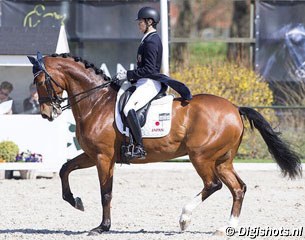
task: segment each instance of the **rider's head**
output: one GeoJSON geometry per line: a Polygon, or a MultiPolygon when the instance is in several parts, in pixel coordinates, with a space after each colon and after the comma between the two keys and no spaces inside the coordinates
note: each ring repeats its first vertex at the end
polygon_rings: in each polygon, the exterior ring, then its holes
{"type": "Polygon", "coordinates": [[[148,28],[152,27],[155,29],[160,20],[160,16],[158,12],[154,8],[148,7],[144,7],[139,10],[138,15],[136,20],[140,21],[139,22],[139,26],[143,21],[146,26],[144,30],[142,31],[145,33],[150,29],[148,28]]]}

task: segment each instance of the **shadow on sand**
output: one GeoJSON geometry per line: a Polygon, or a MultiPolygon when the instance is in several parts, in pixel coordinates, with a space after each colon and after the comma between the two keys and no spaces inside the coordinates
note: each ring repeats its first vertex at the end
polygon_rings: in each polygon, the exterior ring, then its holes
{"type": "MultiPolygon", "coordinates": [[[[32,229],[27,228],[23,229],[6,229],[0,230],[0,234],[14,234],[18,233],[25,234],[35,234],[50,235],[55,234],[74,235],[81,235],[86,234],[86,235],[90,232],[88,231],[79,231],[59,230],[38,229],[32,229]]],[[[107,232],[102,233],[105,234],[109,235],[120,234],[130,234],[134,235],[139,234],[159,234],[167,236],[179,235],[184,233],[185,232],[177,231],[147,231],[143,229],[139,230],[111,230],[107,232]]],[[[210,235],[213,233],[211,232],[191,231],[186,231],[187,233],[196,234],[210,235]]]]}

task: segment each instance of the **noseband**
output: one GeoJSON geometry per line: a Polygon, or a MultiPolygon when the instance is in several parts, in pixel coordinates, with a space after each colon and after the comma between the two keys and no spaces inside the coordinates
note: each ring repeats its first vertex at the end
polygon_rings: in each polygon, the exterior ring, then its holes
{"type": "Polygon", "coordinates": [[[46,88],[48,96],[42,97],[40,97],[40,95],[38,100],[40,104],[46,103],[50,103],[53,108],[60,112],[70,108],[71,106],[69,99],[70,100],[75,98],[81,95],[86,94],[83,98],[81,98],[74,103],[77,103],[84,98],[88,96],[88,94],[94,90],[106,87],[112,83],[112,81],[107,82],[90,89],[87,90],[83,92],[78,93],[72,96],[64,98],[58,95],[54,88],[52,83],[53,83],[59,88],[62,90],[66,90],[57,82],[56,82],[48,72],[46,69],[43,58],[42,54],[39,52],[37,54],[37,61],[36,58],[34,63],[31,61],[33,65],[34,82],[37,86],[42,84],[45,83],[46,88]],[[36,78],[43,72],[45,75],[45,80],[39,84],[36,80],[36,78]],[[62,103],[67,100],[68,100],[68,101],[67,105],[63,106],[61,106],[62,103]]]}

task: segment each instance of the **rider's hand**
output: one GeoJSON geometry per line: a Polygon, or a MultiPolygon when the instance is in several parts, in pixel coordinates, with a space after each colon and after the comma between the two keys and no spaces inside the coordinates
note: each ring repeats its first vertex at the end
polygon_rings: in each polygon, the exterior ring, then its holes
{"type": "Polygon", "coordinates": [[[113,82],[118,85],[121,86],[124,81],[127,80],[127,72],[125,71],[120,71],[120,72],[113,76],[112,79],[113,82]]]}
{"type": "Polygon", "coordinates": [[[118,72],[116,76],[116,78],[120,81],[128,79],[127,78],[127,71],[123,71],[123,70],[119,72],[118,72]]]}

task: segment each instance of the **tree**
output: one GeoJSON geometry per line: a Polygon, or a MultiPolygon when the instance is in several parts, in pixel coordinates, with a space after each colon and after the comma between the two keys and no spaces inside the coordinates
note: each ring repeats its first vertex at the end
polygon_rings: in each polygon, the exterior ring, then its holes
{"type": "MultiPolygon", "coordinates": [[[[249,0],[245,0],[247,1],[234,1],[233,8],[233,14],[232,25],[230,31],[230,37],[249,37],[249,32],[250,32],[249,28],[250,24],[250,7],[251,1],[249,0]]],[[[248,64],[250,59],[248,58],[250,57],[249,50],[249,44],[247,43],[229,43],[228,45],[227,56],[229,60],[237,60],[248,64]]]]}
{"type": "MultiPolygon", "coordinates": [[[[185,0],[177,2],[176,6],[178,7],[179,11],[179,16],[177,22],[176,29],[175,27],[174,37],[185,38],[189,38],[191,32],[192,26],[192,18],[193,18],[192,14],[191,1],[187,0],[185,0]]],[[[174,60],[174,65],[179,66],[187,65],[188,63],[189,56],[188,55],[187,47],[187,43],[174,43],[172,49],[172,56],[174,60]]]]}

